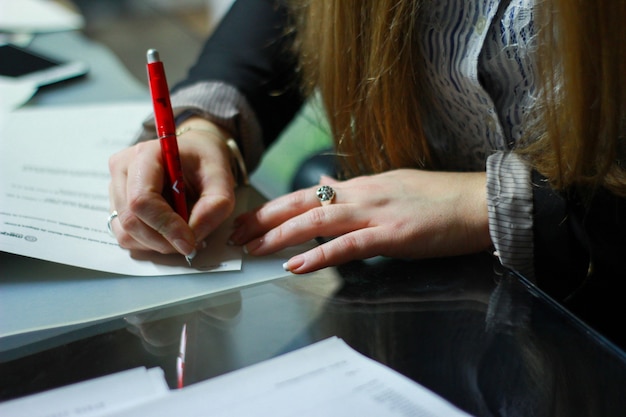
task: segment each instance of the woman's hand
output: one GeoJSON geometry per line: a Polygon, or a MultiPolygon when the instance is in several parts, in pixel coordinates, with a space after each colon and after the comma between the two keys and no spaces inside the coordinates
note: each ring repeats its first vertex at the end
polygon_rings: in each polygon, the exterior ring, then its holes
{"type": "MultiPolygon", "coordinates": [[[[113,221],[112,229],[121,247],[131,250],[152,250],[162,253],[178,252],[186,256],[193,255],[198,244],[232,213],[235,205],[234,184],[228,148],[218,135],[198,130],[189,130],[177,138],[190,210],[189,225],[175,212],[162,195],[164,184],[164,172],[159,141],[153,140],[139,143],[112,156],[109,161],[111,179],[109,190],[111,209],[118,212],[117,221],[113,221]]],[[[225,133],[206,120],[193,117],[179,127],[192,126],[200,128],[216,129],[226,137],[225,133]]]]}
{"type": "Polygon", "coordinates": [[[237,218],[231,240],[234,244],[244,244],[248,253],[254,255],[265,255],[321,236],[334,238],[304,253],[294,256],[285,263],[285,269],[295,273],[305,273],[352,260],[368,258],[379,255],[400,258],[426,258],[474,253],[488,248],[491,244],[488,229],[488,216],[486,198],[486,173],[452,173],[402,169],[371,176],[359,177],[343,182],[323,177],[321,185],[331,185],[337,194],[330,205],[321,206],[316,195],[316,187],[302,190],[283,196],[237,218]]]}

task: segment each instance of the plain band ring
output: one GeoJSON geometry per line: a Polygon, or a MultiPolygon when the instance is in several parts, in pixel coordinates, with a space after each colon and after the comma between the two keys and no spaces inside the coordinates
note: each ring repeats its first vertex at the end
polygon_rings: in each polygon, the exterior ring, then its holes
{"type": "Polygon", "coordinates": [[[317,197],[319,200],[322,206],[329,205],[332,201],[336,195],[335,190],[331,187],[327,185],[323,185],[318,188],[316,192],[317,197]]]}
{"type": "Polygon", "coordinates": [[[115,237],[115,236],[113,232],[111,223],[117,216],[118,218],[118,213],[116,210],[112,210],[114,211],[108,216],[107,223],[107,229],[109,234],[113,237],[115,237]]]}

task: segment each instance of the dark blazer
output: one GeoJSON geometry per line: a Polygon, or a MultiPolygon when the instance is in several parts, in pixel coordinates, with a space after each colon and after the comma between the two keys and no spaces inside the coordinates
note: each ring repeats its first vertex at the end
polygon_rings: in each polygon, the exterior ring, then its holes
{"type": "Polygon", "coordinates": [[[273,142],[302,106],[303,102],[295,70],[296,60],[292,51],[293,33],[289,33],[288,16],[286,8],[279,0],[237,0],[232,6],[205,44],[199,58],[189,71],[187,78],[173,88],[175,90],[205,80],[219,80],[235,87],[246,97],[260,122],[266,146],[273,142]]]}

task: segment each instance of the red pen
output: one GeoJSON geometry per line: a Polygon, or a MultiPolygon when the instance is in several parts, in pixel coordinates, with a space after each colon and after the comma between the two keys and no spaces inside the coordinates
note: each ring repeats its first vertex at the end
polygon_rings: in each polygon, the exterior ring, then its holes
{"type": "MultiPolygon", "coordinates": [[[[167,194],[175,211],[187,222],[189,218],[186,201],[182,167],[177,142],[175,122],[170,100],[169,90],[163,64],[160,59],[158,51],[151,49],[147,51],[147,68],[150,91],[152,98],[157,135],[159,139],[162,152],[163,162],[165,166],[166,186],[167,194]]],[[[192,256],[186,256],[187,262],[191,265],[192,256]]]]}

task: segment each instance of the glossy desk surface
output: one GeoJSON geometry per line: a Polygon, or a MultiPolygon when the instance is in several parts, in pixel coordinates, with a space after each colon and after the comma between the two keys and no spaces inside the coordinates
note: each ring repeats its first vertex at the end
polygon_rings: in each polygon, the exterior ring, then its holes
{"type": "MultiPolygon", "coordinates": [[[[140,366],[163,368],[170,387],[176,387],[176,363],[182,326],[186,323],[188,332],[185,381],[187,385],[276,356],[330,336],[339,336],[356,350],[407,375],[472,414],[483,416],[622,416],[626,414],[626,354],[524,280],[503,270],[491,256],[485,255],[413,262],[379,259],[367,262],[356,262],[303,276],[288,275],[270,282],[110,320],[82,328],[62,337],[51,337],[14,350],[0,358],[0,401],[140,366]]],[[[51,105],[148,96],[143,88],[130,80],[108,54],[72,35],[61,34],[38,40],[37,45],[67,43],[67,54],[81,54],[96,64],[87,79],[65,86],[55,86],[38,94],[31,105],[51,105]]],[[[18,262],[60,276],[71,273],[73,268],[1,253],[0,264],[18,262]]]]}
{"type": "Polygon", "coordinates": [[[505,273],[489,255],[474,256],[414,262],[380,259],[367,262],[356,262],[303,276],[287,276],[270,282],[113,320],[77,331],[69,341],[46,340],[37,344],[35,352],[22,356],[13,352],[13,357],[0,363],[0,399],[4,400],[139,366],[163,368],[170,387],[176,388],[176,363],[182,326],[186,323],[188,332],[185,381],[187,385],[267,359],[331,336],[339,336],[355,349],[399,371],[475,415],[569,415],[618,416],[626,411],[626,355],[520,277],[505,273]]]}

